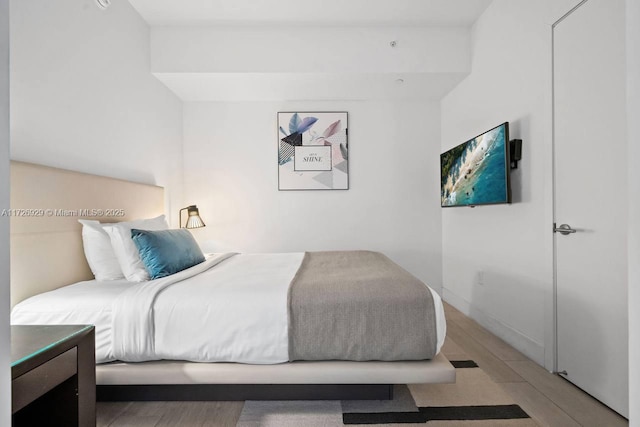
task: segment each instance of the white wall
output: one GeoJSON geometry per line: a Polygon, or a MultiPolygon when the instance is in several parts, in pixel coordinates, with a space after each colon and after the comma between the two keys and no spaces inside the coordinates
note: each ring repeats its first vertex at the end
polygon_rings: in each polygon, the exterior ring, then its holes
{"type": "Polygon", "coordinates": [[[184,142],[185,202],[198,205],[207,227],[193,232],[207,251],[275,252],[317,250],[365,249],[382,251],[419,278],[439,290],[441,283],[439,180],[439,108],[437,103],[401,101],[366,101],[300,102],[186,103],[184,109],[184,142]],[[276,115],[277,111],[349,111],[350,190],[279,192],[277,178],[277,138],[276,115]]]}
{"type": "MultiPolygon", "coordinates": [[[[11,425],[10,368],[9,294],[10,290],[9,273],[9,217],[0,217],[0,425],[11,425]]],[[[0,206],[5,209],[9,204],[9,0],[0,0],[0,206]]]]}
{"type": "Polygon", "coordinates": [[[630,410],[630,426],[635,427],[640,426],[640,398],[640,368],[637,362],[640,358],[640,208],[640,172],[635,161],[640,157],[640,123],[637,119],[640,115],[640,23],[637,18],[640,14],[640,0],[627,0],[627,89],[628,97],[627,112],[628,122],[629,208],[629,250],[628,257],[629,279],[629,380],[630,388],[629,392],[630,410]]]}
{"type": "Polygon", "coordinates": [[[511,171],[513,204],[467,208],[452,208],[443,210],[443,282],[445,299],[464,311],[540,364],[545,363],[545,306],[552,289],[552,217],[550,96],[551,90],[551,30],[548,4],[521,0],[495,0],[476,23],[473,32],[472,74],[442,100],[442,149],[446,150],[504,121],[510,121],[510,137],[523,139],[523,158],[517,170],[511,171]],[[482,272],[484,285],[478,284],[482,272]]]}
{"type": "Polygon", "coordinates": [[[150,74],[150,29],[127,1],[114,1],[108,10],[100,10],[94,0],[34,0],[24,1],[14,0],[11,4],[11,79],[11,138],[12,159],[166,186],[167,212],[176,216],[175,211],[181,206],[182,172],[181,148],[182,130],[182,102],[150,74]]]}

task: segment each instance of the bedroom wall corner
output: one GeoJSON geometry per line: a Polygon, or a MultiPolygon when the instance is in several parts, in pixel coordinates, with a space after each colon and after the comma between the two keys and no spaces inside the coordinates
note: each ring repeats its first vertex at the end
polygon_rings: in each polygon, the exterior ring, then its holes
{"type": "Polygon", "coordinates": [[[165,187],[166,212],[172,224],[177,226],[177,210],[183,206],[182,189],[182,101],[150,72],[150,27],[128,1],[113,1],[108,9],[100,9],[94,0],[26,1],[12,0],[10,14],[11,30],[11,154],[13,159],[165,187]]]}
{"type": "MultiPolygon", "coordinates": [[[[11,425],[11,400],[10,359],[9,294],[10,290],[9,273],[9,216],[0,216],[0,367],[0,425],[11,425]]],[[[0,209],[9,208],[9,155],[10,135],[9,124],[10,120],[9,97],[10,92],[9,87],[9,0],[0,0],[0,209]]]]}
{"type": "Polygon", "coordinates": [[[208,227],[191,231],[206,251],[275,252],[364,249],[381,251],[437,291],[441,292],[441,216],[438,197],[439,163],[440,109],[436,101],[385,100],[335,101],[190,102],[185,104],[185,200],[197,204],[208,227]],[[276,115],[278,111],[348,111],[350,190],[304,191],[278,191],[276,115]]]}
{"type": "MultiPolygon", "coordinates": [[[[629,221],[628,259],[629,277],[628,283],[629,301],[629,402],[640,402],[640,367],[637,362],[640,358],[640,219],[640,170],[637,166],[637,160],[640,156],[640,124],[637,119],[640,115],[640,21],[630,18],[640,16],[640,0],[626,0],[627,54],[627,115],[628,132],[627,139],[628,143],[629,221]]],[[[630,404],[630,427],[640,427],[640,405],[630,404]]]]}

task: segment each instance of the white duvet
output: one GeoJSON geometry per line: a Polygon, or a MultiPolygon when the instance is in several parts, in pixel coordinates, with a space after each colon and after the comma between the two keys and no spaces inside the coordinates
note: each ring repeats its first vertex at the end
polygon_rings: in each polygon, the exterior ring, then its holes
{"type": "MultiPolygon", "coordinates": [[[[94,324],[96,329],[96,363],[102,363],[115,360],[142,361],[165,359],[205,362],[233,362],[259,364],[272,364],[288,362],[288,330],[287,297],[288,288],[303,259],[304,253],[283,254],[220,254],[211,256],[203,263],[166,278],[140,283],[134,283],[122,280],[104,282],[94,281],[81,282],[29,298],[15,306],[11,315],[11,324],[94,324]]],[[[446,329],[442,302],[438,294],[429,288],[433,296],[436,313],[438,352],[444,342],[446,329]]]]}

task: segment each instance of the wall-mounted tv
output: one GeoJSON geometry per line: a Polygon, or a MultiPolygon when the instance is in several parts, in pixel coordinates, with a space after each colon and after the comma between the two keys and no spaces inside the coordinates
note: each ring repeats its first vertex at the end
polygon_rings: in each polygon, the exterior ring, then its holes
{"type": "Polygon", "coordinates": [[[452,149],[441,154],[441,206],[445,207],[511,203],[509,145],[509,123],[505,122],[452,149]]]}

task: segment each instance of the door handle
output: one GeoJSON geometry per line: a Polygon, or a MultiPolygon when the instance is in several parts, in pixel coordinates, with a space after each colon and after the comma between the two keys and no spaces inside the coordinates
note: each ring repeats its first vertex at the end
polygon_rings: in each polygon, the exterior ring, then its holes
{"type": "Polygon", "coordinates": [[[554,232],[558,232],[561,234],[566,235],[574,233],[576,233],[577,230],[571,228],[571,226],[567,224],[562,224],[559,226],[557,228],[554,222],[554,226],[553,230],[554,232]]]}

